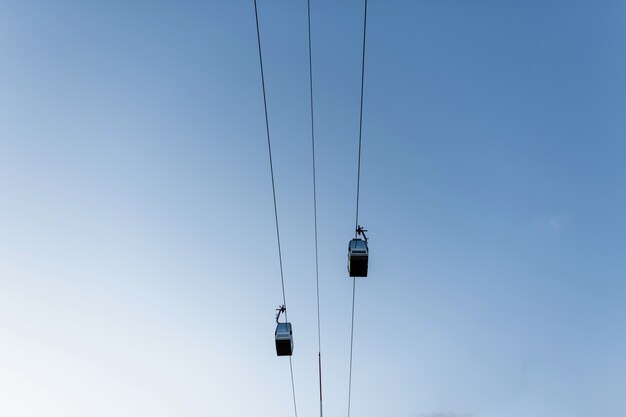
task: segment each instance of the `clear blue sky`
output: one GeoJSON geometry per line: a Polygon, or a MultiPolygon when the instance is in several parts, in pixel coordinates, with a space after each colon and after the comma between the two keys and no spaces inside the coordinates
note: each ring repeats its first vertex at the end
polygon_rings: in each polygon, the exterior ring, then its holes
{"type": "MultiPolygon", "coordinates": [[[[253,6],[251,1],[165,2],[1,1],[0,13],[0,415],[16,417],[115,417],[293,416],[288,361],[274,355],[274,311],[281,298],[253,6]]],[[[626,413],[626,219],[626,4],[621,1],[369,1],[360,222],[370,230],[370,275],[357,283],[352,409],[353,417],[623,417],[626,413]]],[[[320,276],[325,416],[346,415],[347,398],[351,284],[346,271],[346,247],[353,233],[360,76],[362,1],[312,0],[313,52],[317,152],[320,276]]],[[[289,313],[295,332],[294,370],[299,416],[317,416],[317,358],[306,2],[258,0],[289,313]]]]}

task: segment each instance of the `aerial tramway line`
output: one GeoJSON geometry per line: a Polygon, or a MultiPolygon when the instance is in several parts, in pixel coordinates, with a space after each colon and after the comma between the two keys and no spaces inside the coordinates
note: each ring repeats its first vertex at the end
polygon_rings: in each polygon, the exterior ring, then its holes
{"type": "Polygon", "coordinates": [[[272,189],[276,233],[283,303],[279,308],[276,317],[277,326],[275,333],[275,339],[277,354],[279,356],[288,356],[289,360],[294,412],[295,416],[297,417],[297,407],[293,369],[291,357],[293,350],[293,336],[291,324],[288,320],[286,306],[286,297],[281,248],[279,222],[273,166],[270,134],[264,73],[258,14],[257,1],[254,0],[254,6],[257,36],[257,40],[264,107],[265,122],[272,189]],[[284,324],[279,322],[281,313],[284,313],[285,320],[284,324]]]}
{"type": "MultiPolygon", "coordinates": [[[[273,167],[270,135],[261,43],[258,15],[257,0],[254,0],[254,6],[263,97],[266,130],[273,198],[278,253],[283,302],[277,310],[276,319],[275,341],[277,356],[285,356],[289,357],[292,390],[295,417],[297,417],[297,410],[292,360],[294,346],[292,325],[288,320],[287,315],[286,300],[278,215],[273,167]],[[279,321],[284,314],[284,322],[279,321]]],[[[368,244],[367,231],[359,225],[359,208],[362,136],[363,114],[363,99],[365,64],[365,50],[367,11],[367,0],[364,1],[364,15],[362,61],[360,100],[360,111],[358,149],[356,207],[355,236],[348,244],[348,275],[352,278],[368,276],[369,249],[368,244]]],[[[317,208],[314,117],[313,98],[313,80],[311,48],[311,15],[310,0],[307,0],[309,66],[311,130],[313,186],[315,249],[316,283],[318,346],[318,360],[320,396],[320,417],[323,415],[322,398],[321,332],[320,319],[319,274],[318,257],[317,208]]],[[[350,342],[350,362],[348,397],[348,417],[350,416],[352,378],[352,358],[354,339],[355,296],[356,280],[353,280],[351,329],[350,342]]]]}
{"type": "MultiPolygon", "coordinates": [[[[357,179],[356,198],[355,237],[349,242],[348,257],[348,266],[349,276],[354,278],[359,277],[366,277],[368,272],[369,251],[368,244],[368,239],[365,234],[366,230],[359,225],[359,204],[360,194],[361,160],[363,116],[363,97],[364,87],[366,39],[367,9],[367,0],[364,0],[364,15],[363,32],[360,101],[359,132],[358,145],[357,179]]],[[[356,289],[356,279],[353,279],[352,304],[349,369],[348,403],[347,412],[347,416],[350,417],[351,407],[352,371],[354,336],[355,303],[356,289]]]]}

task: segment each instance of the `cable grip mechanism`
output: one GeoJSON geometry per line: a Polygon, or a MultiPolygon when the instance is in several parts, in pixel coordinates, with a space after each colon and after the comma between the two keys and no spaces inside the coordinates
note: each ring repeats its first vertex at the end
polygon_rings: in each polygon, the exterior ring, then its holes
{"type": "Polygon", "coordinates": [[[277,311],[276,318],[276,322],[279,323],[279,320],[281,313],[286,313],[286,309],[285,305],[280,305],[278,309],[275,310],[277,311]]]}
{"type": "Polygon", "coordinates": [[[369,231],[365,229],[361,226],[359,224],[356,229],[357,236],[358,235],[362,235],[365,241],[367,242],[368,240],[367,236],[364,233],[369,231]]]}

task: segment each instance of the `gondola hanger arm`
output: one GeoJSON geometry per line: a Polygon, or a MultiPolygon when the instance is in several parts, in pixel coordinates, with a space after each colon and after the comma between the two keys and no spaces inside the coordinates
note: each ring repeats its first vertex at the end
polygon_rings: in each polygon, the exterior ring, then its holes
{"type": "Polygon", "coordinates": [[[286,308],[285,305],[280,305],[278,309],[275,310],[277,311],[276,318],[276,322],[279,323],[279,319],[281,314],[282,313],[286,312],[286,308]]]}
{"type": "Polygon", "coordinates": [[[365,236],[365,232],[368,232],[368,230],[364,229],[362,226],[358,225],[356,230],[357,234],[358,235],[362,235],[366,242],[368,241],[368,239],[366,235],[365,236]]]}

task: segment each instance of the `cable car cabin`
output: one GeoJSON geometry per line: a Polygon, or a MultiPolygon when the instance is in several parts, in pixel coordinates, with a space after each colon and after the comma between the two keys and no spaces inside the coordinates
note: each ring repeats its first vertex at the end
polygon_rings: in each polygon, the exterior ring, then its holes
{"type": "Polygon", "coordinates": [[[368,269],[368,252],[367,241],[356,238],[351,240],[349,244],[348,264],[349,277],[366,277],[368,269]]]}
{"type": "Polygon", "coordinates": [[[275,331],[276,349],[278,356],[292,356],[293,348],[293,343],[292,328],[291,323],[287,322],[288,323],[278,323],[275,331]]]}

